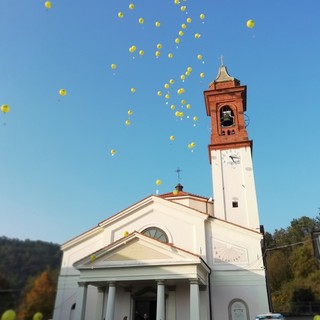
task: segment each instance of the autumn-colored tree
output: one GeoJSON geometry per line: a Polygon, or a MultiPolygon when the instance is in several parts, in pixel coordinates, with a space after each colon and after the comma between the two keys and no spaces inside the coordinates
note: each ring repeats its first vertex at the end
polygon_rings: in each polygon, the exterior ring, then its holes
{"type": "Polygon", "coordinates": [[[42,312],[44,320],[52,318],[55,297],[56,293],[57,273],[56,271],[45,270],[37,277],[27,285],[24,295],[17,314],[17,320],[32,320],[33,316],[36,312],[42,312]]]}

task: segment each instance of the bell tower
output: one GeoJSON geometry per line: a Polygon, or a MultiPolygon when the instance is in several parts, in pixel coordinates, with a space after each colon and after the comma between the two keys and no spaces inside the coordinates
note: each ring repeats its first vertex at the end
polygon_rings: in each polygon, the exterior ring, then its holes
{"type": "Polygon", "coordinates": [[[239,80],[229,75],[225,66],[221,65],[215,80],[209,84],[208,90],[204,91],[204,96],[207,114],[211,119],[211,136],[209,148],[209,156],[212,170],[214,201],[214,216],[218,218],[241,226],[259,231],[260,226],[259,220],[251,152],[252,150],[252,141],[249,140],[245,122],[246,100],[246,86],[241,86],[239,80]]]}

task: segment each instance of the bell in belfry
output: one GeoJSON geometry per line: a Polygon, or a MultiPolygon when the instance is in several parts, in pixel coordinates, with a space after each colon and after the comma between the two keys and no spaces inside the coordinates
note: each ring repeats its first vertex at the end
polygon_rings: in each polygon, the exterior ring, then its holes
{"type": "Polygon", "coordinates": [[[230,110],[224,110],[226,111],[222,111],[221,124],[224,127],[228,127],[233,125],[234,123],[234,116],[232,116],[232,111],[230,110]]]}

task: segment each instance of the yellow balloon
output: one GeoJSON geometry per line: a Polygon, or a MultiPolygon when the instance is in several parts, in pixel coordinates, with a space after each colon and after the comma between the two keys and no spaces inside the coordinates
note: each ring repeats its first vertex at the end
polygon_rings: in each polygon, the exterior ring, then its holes
{"type": "Polygon", "coordinates": [[[139,56],[140,54],[141,56],[144,55],[144,50],[140,50],[139,52],[139,56]]]}
{"type": "Polygon", "coordinates": [[[127,231],[124,232],[124,237],[127,237],[129,234],[129,232],[127,231]]]}
{"type": "Polygon", "coordinates": [[[173,54],[172,53],[168,53],[168,58],[171,58],[169,59],[173,58],[173,54]]]}
{"type": "Polygon", "coordinates": [[[131,123],[130,120],[126,120],[125,123],[128,127],[131,123]]]}
{"type": "Polygon", "coordinates": [[[170,107],[172,111],[173,110],[175,109],[175,105],[171,105],[170,107]]]}
{"type": "Polygon", "coordinates": [[[60,89],[59,92],[60,96],[65,96],[67,93],[66,89],[60,89]]]}
{"type": "Polygon", "coordinates": [[[161,23],[158,21],[156,21],[155,24],[156,27],[160,27],[161,23]]]}
{"type": "Polygon", "coordinates": [[[157,46],[158,49],[161,49],[162,48],[162,44],[160,43],[158,43],[157,46]]]}
{"type": "Polygon", "coordinates": [[[203,58],[201,54],[198,54],[197,57],[198,60],[202,60],[202,58],[203,58]]]}
{"type": "Polygon", "coordinates": [[[172,134],[170,137],[171,142],[172,141],[176,140],[175,139],[175,138],[172,134]]]}
{"type": "Polygon", "coordinates": [[[165,97],[166,99],[170,99],[170,95],[168,94],[166,94],[165,97]]]}
{"type": "Polygon", "coordinates": [[[118,15],[119,18],[123,18],[124,16],[123,12],[119,12],[118,15]]]}
{"type": "Polygon", "coordinates": [[[156,180],[156,185],[158,185],[158,186],[162,184],[162,181],[159,179],[156,180]]]}
{"type": "Polygon", "coordinates": [[[169,82],[170,84],[174,84],[174,79],[170,79],[169,82]]]}
{"type": "Polygon", "coordinates": [[[181,80],[185,80],[185,75],[182,75],[180,76],[181,80]]]}
{"type": "Polygon", "coordinates": [[[195,36],[196,39],[198,39],[202,36],[198,33],[196,33],[195,36]]]}
{"type": "Polygon", "coordinates": [[[179,114],[179,117],[183,117],[184,116],[184,112],[181,111],[179,114]]]}
{"type": "Polygon", "coordinates": [[[186,100],[182,99],[181,102],[182,105],[186,104],[186,100]]]}
{"type": "Polygon", "coordinates": [[[187,104],[186,107],[188,109],[192,108],[191,107],[191,104],[187,104]]]}
{"type": "Polygon", "coordinates": [[[52,5],[51,1],[47,1],[45,2],[45,6],[47,9],[51,9],[52,5]]]}
{"type": "Polygon", "coordinates": [[[179,0],[178,0],[174,0],[174,2],[176,5],[181,3],[180,2],[179,0]]]}
{"type": "Polygon", "coordinates": [[[161,51],[156,51],[155,53],[156,57],[159,57],[161,53],[159,52],[161,51]]]}
{"type": "Polygon", "coordinates": [[[202,72],[201,74],[200,72],[200,77],[203,78],[204,78],[205,74],[202,72]]]}
{"type": "Polygon", "coordinates": [[[200,14],[200,19],[203,20],[205,19],[205,15],[203,14],[204,13],[200,14]]]}
{"type": "Polygon", "coordinates": [[[179,44],[180,43],[180,39],[178,38],[176,38],[175,41],[176,44],[179,44]]]}
{"type": "Polygon", "coordinates": [[[144,23],[144,19],[143,18],[139,18],[139,20],[138,20],[140,24],[143,24],[144,23]]]}
{"type": "Polygon", "coordinates": [[[133,93],[135,93],[136,89],[133,87],[129,90],[133,93]]]}
{"type": "Polygon", "coordinates": [[[128,116],[129,114],[130,116],[134,113],[133,112],[132,110],[128,110],[127,114],[128,112],[128,116]]]}
{"type": "Polygon", "coordinates": [[[179,117],[180,115],[180,111],[176,111],[175,114],[176,117],[179,117]]]}
{"type": "Polygon", "coordinates": [[[158,96],[162,96],[162,92],[160,91],[158,91],[157,94],[158,96]]]}
{"type": "Polygon", "coordinates": [[[1,110],[3,113],[7,113],[11,110],[10,109],[9,105],[5,104],[4,104],[2,105],[1,106],[1,110]]]}
{"type": "Polygon", "coordinates": [[[187,25],[183,23],[182,26],[181,24],[182,29],[186,29],[187,27],[187,25]]]}
{"type": "Polygon", "coordinates": [[[199,120],[198,119],[197,116],[194,116],[193,119],[195,121],[199,120]]]}
{"type": "Polygon", "coordinates": [[[40,312],[36,312],[33,316],[33,320],[42,320],[43,318],[43,314],[40,312]]]}
{"type": "Polygon", "coordinates": [[[116,154],[116,150],[115,149],[111,149],[110,154],[111,152],[112,157],[113,156],[116,154]]]}
{"type": "Polygon", "coordinates": [[[129,5],[129,9],[132,10],[133,10],[135,6],[133,5],[135,4],[131,3],[129,5]]]}
{"type": "Polygon", "coordinates": [[[180,35],[178,36],[183,36],[184,34],[184,33],[181,29],[178,34],[180,35]]]}
{"type": "Polygon", "coordinates": [[[2,313],[1,320],[15,320],[16,318],[16,314],[14,310],[8,309],[10,310],[6,310],[3,314],[2,313]]]}
{"type": "Polygon", "coordinates": [[[249,20],[248,20],[246,24],[248,28],[253,28],[255,24],[255,22],[251,19],[249,20]]]}
{"type": "Polygon", "coordinates": [[[192,21],[192,20],[189,16],[186,21],[188,22],[186,23],[191,23],[192,21]]]}
{"type": "Polygon", "coordinates": [[[181,6],[180,9],[183,13],[186,9],[186,6],[181,6]]]}
{"type": "Polygon", "coordinates": [[[188,67],[187,69],[187,73],[188,71],[189,73],[192,71],[192,67],[188,67]]]}
{"type": "Polygon", "coordinates": [[[169,85],[170,84],[166,83],[164,84],[164,88],[169,89],[169,85]]]}
{"type": "Polygon", "coordinates": [[[111,69],[116,69],[117,67],[117,65],[113,63],[112,65],[111,63],[111,69]]]}

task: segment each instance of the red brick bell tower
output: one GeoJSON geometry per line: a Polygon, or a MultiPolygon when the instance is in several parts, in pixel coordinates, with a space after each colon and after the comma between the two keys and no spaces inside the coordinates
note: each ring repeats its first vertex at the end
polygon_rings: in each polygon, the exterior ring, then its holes
{"type": "Polygon", "coordinates": [[[239,80],[229,75],[225,66],[221,65],[216,78],[209,86],[208,90],[204,91],[204,95],[207,115],[211,117],[211,141],[209,147],[209,151],[215,149],[220,149],[237,148],[252,145],[252,141],[249,141],[245,121],[244,113],[246,110],[246,86],[241,86],[239,80]]]}

